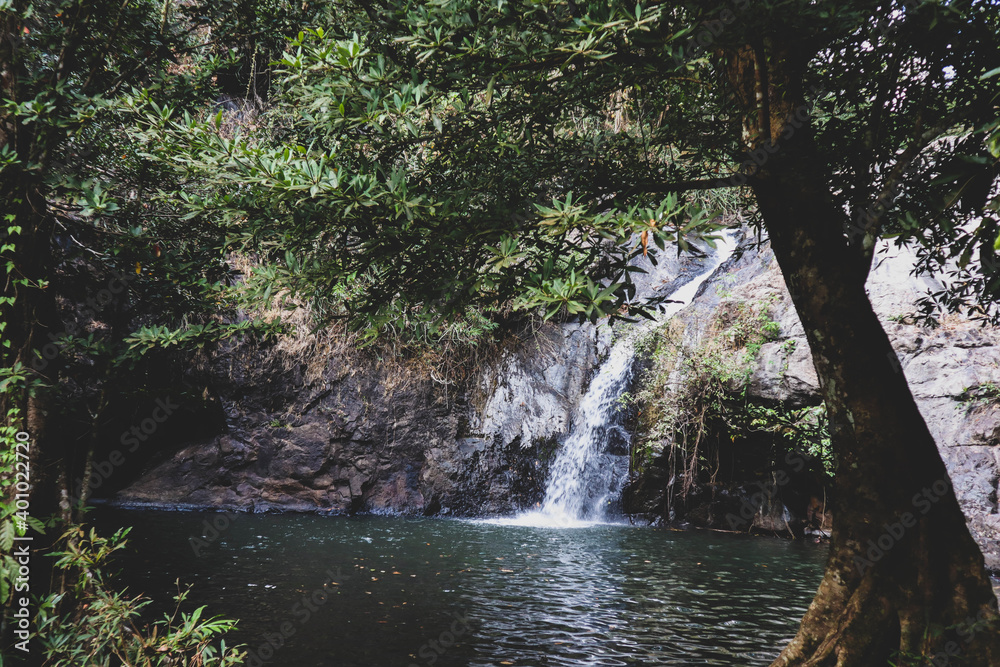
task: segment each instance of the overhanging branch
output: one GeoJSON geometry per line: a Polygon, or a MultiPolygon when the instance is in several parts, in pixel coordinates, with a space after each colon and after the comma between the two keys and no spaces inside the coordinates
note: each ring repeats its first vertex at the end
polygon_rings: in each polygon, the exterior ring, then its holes
{"type": "Polygon", "coordinates": [[[739,187],[747,184],[749,180],[742,183],[737,183],[731,178],[717,178],[713,179],[695,179],[667,182],[636,183],[613,192],[605,193],[612,198],[607,201],[609,205],[628,197],[644,194],[665,194],[692,191],[700,191],[739,187]]]}

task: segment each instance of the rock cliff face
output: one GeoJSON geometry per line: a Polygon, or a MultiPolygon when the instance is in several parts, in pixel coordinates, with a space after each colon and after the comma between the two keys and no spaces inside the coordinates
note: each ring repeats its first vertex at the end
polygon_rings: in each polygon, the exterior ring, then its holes
{"type": "Polygon", "coordinates": [[[308,350],[300,350],[289,340],[274,349],[248,350],[238,346],[214,357],[208,381],[224,408],[228,425],[226,432],[188,444],[151,465],[138,480],[116,495],[115,502],[127,505],[170,505],[184,507],[222,507],[256,511],[279,510],[336,512],[453,513],[472,515],[509,513],[541,500],[548,462],[597,363],[599,332],[593,325],[563,324],[546,326],[484,368],[465,389],[440,383],[430,372],[403,364],[385,363],[343,347],[336,353],[312,340],[308,350]]]}
{"type": "MultiPolygon", "coordinates": [[[[913,324],[916,300],[930,288],[941,288],[932,279],[910,275],[914,257],[906,250],[883,246],[867,285],[874,307],[890,337],[899,358],[900,367],[937,442],[969,524],[992,570],[1000,570],[1000,516],[997,499],[1000,476],[1000,332],[956,316],[947,316],[936,329],[913,324]]],[[[759,250],[749,249],[742,258],[723,267],[687,310],[678,315],[687,347],[696,348],[711,332],[709,326],[729,303],[742,302],[770,303],[770,317],[781,329],[771,342],[764,343],[755,358],[748,390],[752,399],[795,407],[817,404],[820,399],[817,380],[807,342],[772,254],[765,242],[759,250]]],[[[762,527],[773,530],[792,517],[789,508],[764,508],[760,514],[762,527]]],[[[724,527],[720,518],[745,502],[744,498],[730,501],[730,507],[716,512],[715,524],[724,527]]],[[[647,496],[658,484],[649,478],[638,481],[647,496]]],[[[652,470],[650,477],[662,476],[662,471],[652,470]]]]}
{"type": "MultiPolygon", "coordinates": [[[[114,497],[119,504],[273,510],[490,515],[512,513],[542,500],[549,461],[571,424],[575,409],[609,343],[607,328],[583,324],[547,324],[479,369],[463,387],[441,384],[434,376],[401,363],[382,362],[321,338],[285,342],[267,350],[235,346],[214,354],[206,382],[225,414],[226,429],[217,435],[185,443],[153,460],[140,477],[114,497]]],[[[954,317],[933,329],[913,325],[909,317],[915,300],[934,282],[909,275],[912,257],[897,249],[883,249],[869,282],[869,292],[899,355],[901,367],[937,440],[973,532],[983,548],[989,567],[1000,571],[1000,516],[997,503],[1000,457],[1000,333],[954,317]]],[[[686,344],[693,347],[709,335],[719,313],[737,301],[767,301],[780,332],[757,353],[748,389],[754,398],[790,406],[815,405],[819,400],[816,378],[804,335],[766,242],[758,248],[745,241],[742,256],[727,263],[704,285],[695,301],[677,316],[686,344]]],[[[673,261],[647,285],[650,290],[665,289],[698,269],[698,260],[673,261]]],[[[787,506],[771,502],[753,521],[775,531],[796,518],[787,506]]],[[[654,499],[671,482],[662,469],[652,468],[631,487],[654,499]]],[[[743,484],[745,493],[728,498],[728,511],[741,511],[751,490],[743,484]]],[[[804,488],[805,499],[794,513],[814,512],[804,488]]],[[[748,482],[775,471],[747,473],[748,482]]],[[[718,512],[701,523],[721,522],[718,512]]]]}
{"type": "MultiPolygon", "coordinates": [[[[216,507],[260,511],[378,512],[475,515],[508,515],[542,501],[548,467],[599,362],[609,349],[611,330],[605,325],[560,323],[522,332],[505,351],[480,365],[463,387],[444,383],[425,367],[360,353],[336,337],[319,335],[286,340],[265,350],[241,344],[215,353],[207,370],[198,379],[221,404],[227,427],[222,433],[187,443],[152,460],[135,482],[114,495],[113,502],[133,506],[216,507]]],[[[640,291],[651,294],[667,291],[700,269],[701,259],[672,257],[641,277],[640,291]]]]}

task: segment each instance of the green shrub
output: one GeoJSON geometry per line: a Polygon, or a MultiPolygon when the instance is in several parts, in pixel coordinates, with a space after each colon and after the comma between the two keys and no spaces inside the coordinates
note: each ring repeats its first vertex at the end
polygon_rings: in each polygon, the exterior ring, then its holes
{"type": "MultiPolygon", "coordinates": [[[[779,338],[781,326],[770,317],[773,298],[755,301],[723,301],[705,343],[692,351],[683,345],[674,320],[659,330],[652,341],[644,341],[644,349],[652,349],[650,366],[633,401],[640,405],[640,434],[633,448],[633,470],[643,470],[655,457],[667,452],[672,470],[683,480],[681,493],[686,494],[697,480],[699,472],[718,466],[718,450],[710,436],[727,436],[733,442],[752,433],[768,433],[774,436],[776,460],[789,451],[803,452],[817,458],[826,474],[833,475],[833,462],[824,406],[795,409],[755,402],[748,395],[751,376],[763,345],[779,338]]],[[[786,359],[794,350],[794,342],[787,341],[781,347],[786,359]]]]}
{"type": "Polygon", "coordinates": [[[189,613],[180,611],[190,589],[181,590],[179,584],[173,613],[151,623],[142,623],[142,610],[153,601],[141,595],[133,596],[109,589],[103,571],[113,553],[124,547],[128,529],[119,530],[110,538],[99,537],[92,528],[88,533],[80,526],[72,526],[60,538],[63,551],[55,551],[56,568],[64,574],[62,590],[43,598],[38,606],[36,638],[44,656],[43,667],[228,667],[243,664],[244,653],[237,647],[229,647],[220,636],[234,629],[237,622],[216,617],[204,618],[204,605],[189,613]]]}

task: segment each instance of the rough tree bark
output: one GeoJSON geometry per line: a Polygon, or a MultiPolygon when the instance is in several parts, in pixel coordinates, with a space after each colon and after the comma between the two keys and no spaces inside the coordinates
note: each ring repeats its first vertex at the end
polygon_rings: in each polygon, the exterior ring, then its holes
{"type": "Polygon", "coordinates": [[[791,50],[781,52],[763,44],[727,55],[729,77],[746,116],[748,149],[759,149],[770,140],[764,164],[749,178],[777,259],[807,337],[827,407],[837,461],[834,528],[825,576],[795,638],[771,667],[885,667],[891,658],[898,665],[954,664],[985,666],[1000,664],[997,602],[979,549],[969,533],[943,461],[912,396],[894,350],[863,289],[868,270],[844,236],[849,214],[836,206],[807,124],[790,132],[785,120],[804,105],[801,76],[805,63],[791,50]]]}
{"type": "Polygon", "coordinates": [[[981,554],[969,533],[938,450],[910,392],[896,356],[860,282],[852,275],[837,242],[845,218],[823,199],[822,182],[809,177],[806,166],[791,159],[786,167],[775,162],[755,188],[775,253],[808,338],[833,429],[832,437],[838,460],[831,555],[823,582],[798,634],[774,665],[886,665],[894,651],[929,656],[946,650],[948,640],[957,640],[965,665],[1000,665],[1000,643],[995,629],[979,628],[970,637],[969,619],[997,619],[997,605],[981,554]],[[949,628],[955,634],[935,636],[937,631],[949,628]]]}

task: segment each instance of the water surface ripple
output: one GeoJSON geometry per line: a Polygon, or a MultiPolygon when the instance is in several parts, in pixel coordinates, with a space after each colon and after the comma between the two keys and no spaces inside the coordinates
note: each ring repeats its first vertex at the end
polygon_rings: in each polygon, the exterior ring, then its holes
{"type": "Polygon", "coordinates": [[[500,525],[459,520],[293,515],[239,515],[213,540],[195,550],[189,539],[201,534],[204,520],[223,522],[217,514],[116,510],[103,508],[94,517],[105,532],[120,525],[134,525],[129,551],[118,560],[130,589],[167,602],[175,592],[174,579],[194,585],[190,606],[208,604],[211,612],[241,619],[234,640],[248,644],[256,658],[248,663],[300,667],[380,667],[696,665],[767,665],[791,637],[820,580],[826,548],[809,543],[705,532],[678,532],[620,525],[598,525],[569,529],[500,525]]]}

